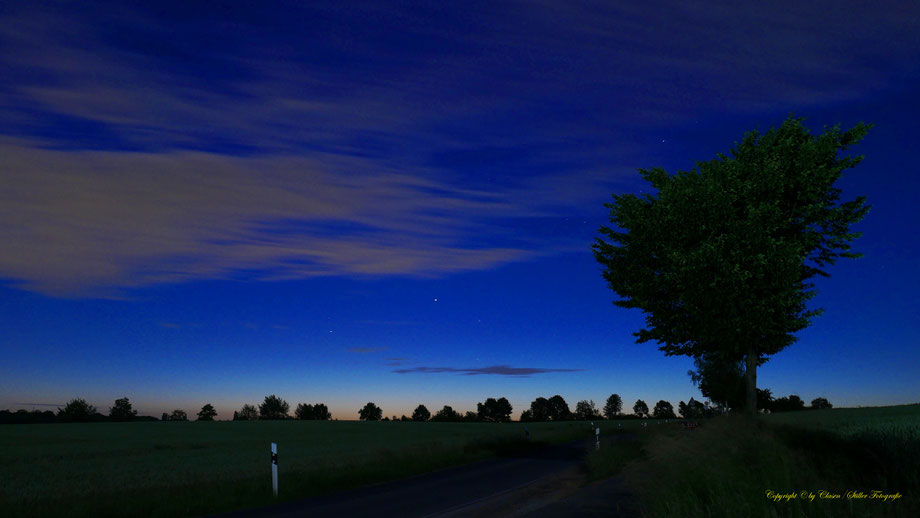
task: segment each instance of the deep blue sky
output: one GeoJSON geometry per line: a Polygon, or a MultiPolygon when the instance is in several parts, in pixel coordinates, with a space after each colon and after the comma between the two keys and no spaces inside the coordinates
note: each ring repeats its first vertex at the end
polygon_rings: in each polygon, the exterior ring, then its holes
{"type": "Polygon", "coordinates": [[[223,417],[274,392],[292,402],[326,402],[336,418],[352,419],[369,399],[390,415],[408,414],[418,404],[468,410],[487,397],[509,397],[517,414],[539,395],[602,401],[616,391],[630,409],[635,399],[678,401],[700,396],[686,374],[692,362],[633,342],[642,313],[616,308],[589,250],[611,194],[644,190],[635,168],[661,166],[673,172],[727,151],[749,130],[778,125],[793,111],[817,134],[826,125],[868,122],[876,126],[853,151],[867,158],[840,181],[846,199],[865,194],[873,207],[854,246],[865,258],[840,261],[818,285],[823,316],[759,371],[759,384],[778,395],[825,396],[838,407],[920,402],[920,337],[916,149],[920,83],[920,7],[915,3],[737,2],[485,2],[429,6],[304,2],[59,3],[22,1],[0,8],[0,409],[60,404],[79,396],[104,409],[125,395],[146,415],[182,407],[191,414],[210,401],[223,417]]]}

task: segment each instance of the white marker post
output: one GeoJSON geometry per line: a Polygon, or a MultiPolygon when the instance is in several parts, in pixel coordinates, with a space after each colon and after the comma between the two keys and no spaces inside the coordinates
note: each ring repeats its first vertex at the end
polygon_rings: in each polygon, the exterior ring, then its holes
{"type": "Polygon", "coordinates": [[[271,460],[272,480],[273,494],[276,498],[278,495],[278,468],[277,447],[276,443],[271,443],[271,460]]]}
{"type": "Polygon", "coordinates": [[[600,441],[599,437],[600,433],[600,429],[598,426],[595,430],[596,436],[596,450],[597,448],[599,451],[600,444],[599,440],[600,441]]]}

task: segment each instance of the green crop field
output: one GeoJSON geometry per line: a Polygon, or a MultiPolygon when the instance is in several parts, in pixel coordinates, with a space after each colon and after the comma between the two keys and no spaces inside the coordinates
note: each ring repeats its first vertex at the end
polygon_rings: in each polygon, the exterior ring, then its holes
{"type": "Polygon", "coordinates": [[[920,404],[886,407],[848,408],[779,413],[762,417],[767,423],[787,425],[830,431],[848,437],[869,434],[881,434],[909,439],[920,439],[920,404]]]}
{"type": "Polygon", "coordinates": [[[569,440],[590,435],[587,422],[538,423],[453,423],[292,421],[212,422],[163,422],[8,425],[0,427],[0,508],[5,516],[169,516],[206,514],[271,503],[270,442],[279,444],[279,483],[281,499],[302,497],[394,478],[488,457],[510,449],[524,447],[524,426],[530,427],[531,443],[569,440]]]}

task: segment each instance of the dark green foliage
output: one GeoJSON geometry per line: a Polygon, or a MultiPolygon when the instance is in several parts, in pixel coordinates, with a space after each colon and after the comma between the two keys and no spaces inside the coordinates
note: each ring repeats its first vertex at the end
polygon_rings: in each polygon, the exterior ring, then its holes
{"type": "Polygon", "coordinates": [[[234,421],[241,420],[239,421],[251,420],[255,420],[259,418],[258,411],[254,405],[244,404],[239,412],[234,412],[234,421]]]}
{"type": "Polygon", "coordinates": [[[567,420],[572,418],[572,414],[565,400],[560,395],[556,395],[548,399],[541,397],[536,398],[531,404],[528,418],[533,421],[554,421],[567,420]]]}
{"type": "Polygon", "coordinates": [[[653,410],[653,417],[657,419],[673,419],[677,416],[674,414],[673,407],[668,401],[661,400],[657,402],[653,410]]]}
{"type": "Polygon", "coordinates": [[[619,415],[622,409],[622,400],[618,394],[612,394],[608,398],[604,407],[603,414],[608,419],[612,419],[618,415],[619,415]]]}
{"type": "Polygon", "coordinates": [[[319,403],[314,405],[299,403],[295,410],[295,418],[301,420],[327,420],[331,419],[331,414],[325,404],[319,403]]]}
{"type": "Polygon", "coordinates": [[[313,405],[301,403],[296,406],[295,412],[295,418],[301,420],[314,420],[314,409],[313,405]]]}
{"type": "Polygon", "coordinates": [[[832,408],[832,405],[826,398],[820,397],[813,399],[810,406],[813,409],[828,409],[832,408]]]}
{"type": "Polygon", "coordinates": [[[217,413],[213,406],[209,403],[203,406],[199,413],[197,417],[199,421],[213,421],[217,413]]]}
{"type": "Polygon", "coordinates": [[[431,418],[432,421],[449,422],[456,422],[461,420],[462,416],[450,406],[446,405],[431,418]]]}
{"type": "Polygon", "coordinates": [[[487,398],[485,402],[477,404],[477,416],[479,421],[496,422],[506,422],[510,421],[510,415],[512,412],[512,406],[506,398],[502,397],[497,400],[493,398],[487,398]]]}
{"type": "Polygon", "coordinates": [[[132,409],[132,406],[127,397],[116,400],[114,406],[110,408],[110,412],[109,417],[114,421],[128,421],[133,419],[137,416],[137,411],[132,409]]]}
{"type": "Polygon", "coordinates": [[[169,421],[188,421],[187,415],[185,411],[180,409],[174,409],[169,417],[169,421]]]}
{"type": "Polygon", "coordinates": [[[373,403],[369,401],[363,408],[358,411],[359,417],[360,420],[369,421],[378,421],[382,419],[382,410],[373,403]]]}
{"type": "Polygon", "coordinates": [[[413,412],[411,419],[414,421],[427,421],[430,419],[431,415],[427,408],[424,405],[420,404],[413,412]]]}
{"type": "Polygon", "coordinates": [[[688,403],[681,401],[678,407],[680,416],[686,419],[699,419],[705,417],[706,411],[705,405],[691,397],[688,403]]]}
{"type": "Polygon", "coordinates": [[[548,419],[554,421],[566,420],[571,419],[572,414],[566,402],[562,396],[559,395],[555,395],[548,400],[548,419]]]}
{"type": "Polygon", "coordinates": [[[330,420],[332,416],[326,405],[321,403],[314,404],[314,418],[317,420],[330,420]]]}
{"type": "Polygon", "coordinates": [[[582,400],[577,403],[574,415],[575,419],[580,420],[587,420],[600,419],[600,414],[597,410],[593,401],[594,400],[582,400]]]}
{"type": "Polygon", "coordinates": [[[273,394],[272,395],[266,396],[263,402],[259,407],[259,419],[268,420],[288,419],[289,405],[285,400],[273,394]]]}
{"type": "Polygon", "coordinates": [[[58,409],[57,416],[59,420],[67,422],[76,422],[92,420],[93,415],[97,412],[96,408],[88,403],[83,398],[76,398],[68,402],[63,409],[58,409]]]}
{"type": "Polygon", "coordinates": [[[778,398],[773,401],[770,410],[774,412],[778,412],[797,411],[805,409],[804,403],[799,396],[794,394],[787,397],[778,398]]]}
{"type": "Polygon", "coordinates": [[[635,333],[638,342],[656,341],[667,355],[717,355],[720,362],[745,362],[745,408],[753,414],[756,404],[756,367],[797,340],[793,333],[805,328],[821,310],[808,310],[805,305],[816,293],[810,278],[827,275],[826,269],[840,257],[859,257],[850,251],[850,242],[860,235],[849,230],[870,210],[864,197],[840,203],[841,190],[833,186],[845,169],[855,166],[862,157],[838,157],[838,153],[859,141],[870,127],[861,123],[844,133],[836,126],[812,137],[797,118],[790,117],[779,127],[762,134],[751,132],[729,153],[707,162],[698,162],[695,169],[670,175],[660,168],[638,171],[658,195],[614,195],[614,203],[609,203],[611,227],[601,227],[593,248],[609,287],[621,297],[614,305],[643,310],[647,327],[635,333]]]}
{"type": "Polygon", "coordinates": [[[637,400],[633,407],[634,414],[640,417],[648,417],[649,411],[647,404],[641,399],[637,400]]]}

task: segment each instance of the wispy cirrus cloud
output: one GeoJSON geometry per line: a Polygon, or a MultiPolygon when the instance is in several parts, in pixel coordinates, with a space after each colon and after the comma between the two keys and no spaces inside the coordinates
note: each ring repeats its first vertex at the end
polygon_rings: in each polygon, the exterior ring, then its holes
{"type": "Polygon", "coordinates": [[[489,367],[473,368],[433,367],[428,367],[424,366],[394,370],[393,372],[402,374],[413,373],[448,373],[466,375],[493,375],[525,377],[537,374],[560,372],[577,372],[585,370],[583,369],[532,368],[526,367],[513,367],[506,365],[498,365],[489,367]]]}
{"type": "MultiPolygon", "coordinates": [[[[18,282],[23,288],[57,296],[113,296],[128,288],[199,279],[287,280],[330,275],[396,275],[427,276],[488,268],[541,255],[540,245],[530,237],[515,238],[510,227],[495,220],[553,214],[557,201],[524,195],[535,187],[494,192],[472,190],[421,175],[391,170],[358,158],[280,157],[241,158],[201,152],[139,153],[40,149],[0,139],[0,238],[6,245],[0,260],[0,276],[18,282]]],[[[585,189],[585,195],[598,198],[603,191],[585,189]]]]}
{"type": "Polygon", "coordinates": [[[447,15],[369,3],[346,11],[309,2],[260,13],[228,6],[220,11],[114,4],[110,10],[78,4],[24,3],[0,13],[0,238],[0,277],[23,288],[55,296],[121,296],[130,288],[203,279],[287,280],[329,275],[446,275],[585,248],[585,239],[522,233],[516,224],[576,213],[604,201],[614,184],[657,159],[642,133],[720,110],[761,111],[859,98],[920,69],[920,32],[917,20],[901,3],[877,10],[802,2],[787,6],[717,2],[701,9],[673,0],[652,9],[608,2],[497,4],[479,10],[457,9],[447,15]]]}

